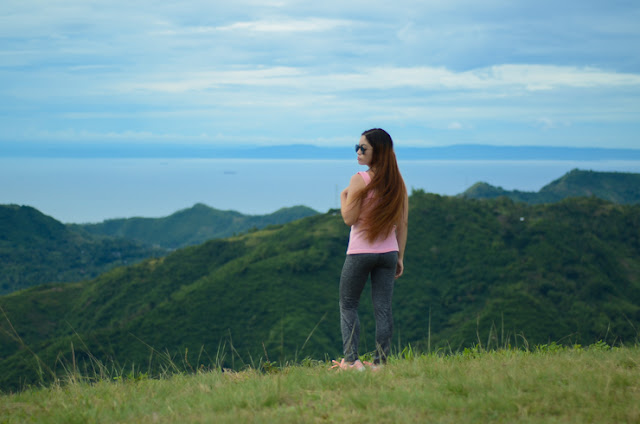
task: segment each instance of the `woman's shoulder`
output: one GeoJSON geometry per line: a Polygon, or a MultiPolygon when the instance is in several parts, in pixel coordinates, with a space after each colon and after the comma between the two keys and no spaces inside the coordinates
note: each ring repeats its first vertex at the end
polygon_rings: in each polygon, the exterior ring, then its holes
{"type": "Polygon", "coordinates": [[[367,171],[360,171],[352,177],[352,182],[354,179],[364,181],[365,185],[369,184],[372,178],[372,175],[367,171]]]}
{"type": "Polygon", "coordinates": [[[360,186],[364,186],[365,185],[363,177],[358,173],[357,173],[353,175],[352,174],[349,185],[352,187],[360,186]]]}

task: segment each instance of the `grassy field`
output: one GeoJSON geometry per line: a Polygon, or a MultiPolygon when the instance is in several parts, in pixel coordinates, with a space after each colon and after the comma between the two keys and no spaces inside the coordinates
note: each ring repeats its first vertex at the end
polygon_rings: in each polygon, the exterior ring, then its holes
{"type": "Polygon", "coordinates": [[[108,377],[90,383],[70,373],[68,380],[47,388],[34,388],[0,397],[0,423],[55,423],[118,422],[155,423],[178,422],[428,422],[451,423],[496,422],[515,423],[640,423],[640,347],[613,348],[601,343],[585,348],[566,348],[554,345],[539,347],[532,351],[508,349],[490,352],[469,349],[457,354],[414,355],[406,351],[381,370],[360,372],[330,370],[328,363],[307,361],[297,365],[251,369],[240,372],[205,371],[153,379],[140,374],[134,378],[108,377]]]}

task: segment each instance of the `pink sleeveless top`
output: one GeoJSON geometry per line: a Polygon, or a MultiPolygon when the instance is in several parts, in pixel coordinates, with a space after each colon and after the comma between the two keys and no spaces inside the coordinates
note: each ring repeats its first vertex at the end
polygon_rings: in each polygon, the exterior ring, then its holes
{"type": "MultiPolygon", "coordinates": [[[[349,241],[347,250],[347,254],[374,253],[385,253],[399,250],[395,226],[387,238],[379,238],[371,244],[366,238],[366,232],[362,227],[362,223],[359,218],[355,224],[351,226],[349,241]]],[[[361,207],[361,216],[368,212],[372,199],[374,193],[370,193],[368,197],[364,201],[361,207]]],[[[366,185],[370,184],[371,178],[367,172],[357,172],[364,180],[366,185]]]]}

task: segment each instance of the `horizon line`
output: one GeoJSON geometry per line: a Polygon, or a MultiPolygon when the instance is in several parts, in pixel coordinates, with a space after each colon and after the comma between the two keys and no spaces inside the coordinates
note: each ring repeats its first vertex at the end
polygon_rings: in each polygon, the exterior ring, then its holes
{"type": "MultiPolygon", "coordinates": [[[[353,155],[352,148],[344,146],[324,146],[300,143],[272,145],[237,145],[177,144],[119,143],[79,144],[72,142],[51,144],[39,142],[8,146],[0,146],[0,158],[13,158],[72,159],[76,158],[113,159],[118,158],[145,159],[172,159],[298,159],[351,159],[353,155]]],[[[471,144],[460,143],[442,146],[410,146],[394,145],[397,156],[412,155],[412,159],[459,160],[475,159],[516,160],[619,160],[640,160],[640,149],[613,147],[594,147],[471,144]]]]}

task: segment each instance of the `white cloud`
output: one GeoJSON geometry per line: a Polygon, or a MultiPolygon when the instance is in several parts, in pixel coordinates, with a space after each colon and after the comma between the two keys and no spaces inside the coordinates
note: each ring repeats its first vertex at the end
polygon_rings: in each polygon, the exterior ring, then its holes
{"type": "Polygon", "coordinates": [[[492,67],[462,72],[454,72],[444,68],[422,67],[393,67],[371,68],[345,73],[318,74],[301,68],[287,67],[261,67],[253,69],[247,69],[205,72],[193,72],[181,74],[145,77],[145,81],[129,83],[121,86],[122,90],[141,90],[167,92],[181,92],[205,90],[226,85],[271,87],[288,87],[305,88],[309,91],[337,92],[355,90],[383,90],[399,88],[412,88],[424,90],[468,90],[472,91],[513,89],[528,91],[552,90],[562,88],[629,87],[640,87],[640,75],[636,74],[609,72],[597,69],[541,65],[497,65],[492,67]]]}
{"type": "Polygon", "coordinates": [[[136,1],[58,0],[46,2],[3,0],[0,13],[0,140],[54,137],[66,128],[76,128],[74,138],[146,138],[189,137],[219,131],[242,138],[249,122],[256,134],[271,139],[292,139],[317,124],[313,137],[330,132],[333,139],[361,123],[385,123],[412,129],[414,139],[425,128],[436,130],[430,140],[443,143],[462,134],[507,143],[548,128],[544,142],[563,143],[570,138],[552,139],[556,133],[585,135],[623,133],[624,143],[637,143],[640,111],[640,58],[634,54],[640,41],[639,6],[588,0],[578,9],[575,2],[484,0],[400,0],[392,3],[376,0],[308,2],[300,0],[237,0],[136,1]]]}
{"type": "Polygon", "coordinates": [[[101,141],[126,142],[164,142],[171,143],[175,142],[196,143],[209,142],[216,139],[216,136],[210,136],[206,134],[191,135],[187,135],[176,133],[168,133],[149,131],[124,131],[120,132],[114,131],[102,132],[79,129],[68,129],[64,130],[53,131],[43,130],[31,130],[26,132],[26,140],[46,140],[69,143],[77,143],[81,144],[86,142],[101,141]]]}
{"type": "Polygon", "coordinates": [[[354,24],[348,20],[313,18],[306,18],[308,19],[265,20],[238,22],[223,26],[212,28],[210,30],[227,31],[240,31],[263,32],[271,33],[280,32],[288,33],[301,32],[322,32],[331,30],[343,26],[348,26],[354,24]]]}
{"type": "Polygon", "coordinates": [[[295,68],[285,67],[264,68],[205,72],[192,72],[180,75],[147,76],[148,82],[126,83],[119,86],[120,91],[151,91],[177,93],[193,91],[206,90],[222,86],[285,86],[300,77],[301,71],[295,68]]]}
{"type": "Polygon", "coordinates": [[[570,123],[565,120],[559,121],[557,119],[553,119],[548,117],[541,117],[536,120],[536,126],[544,130],[550,130],[563,127],[567,127],[571,125],[570,123]]]}
{"type": "Polygon", "coordinates": [[[314,33],[325,32],[334,30],[340,27],[347,27],[357,24],[353,21],[338,19],[328,19],[311,17],[298,19],[284,18],[278,18],[235,22],[222,25],[177,26],[167,22],[158,22],[155,28],[148,32],[152,35],[177,36],[189,37],[190,36],[216,36],[217,34],[229,32],[237,36],[253,33],[269,34],[314,33]]]}

